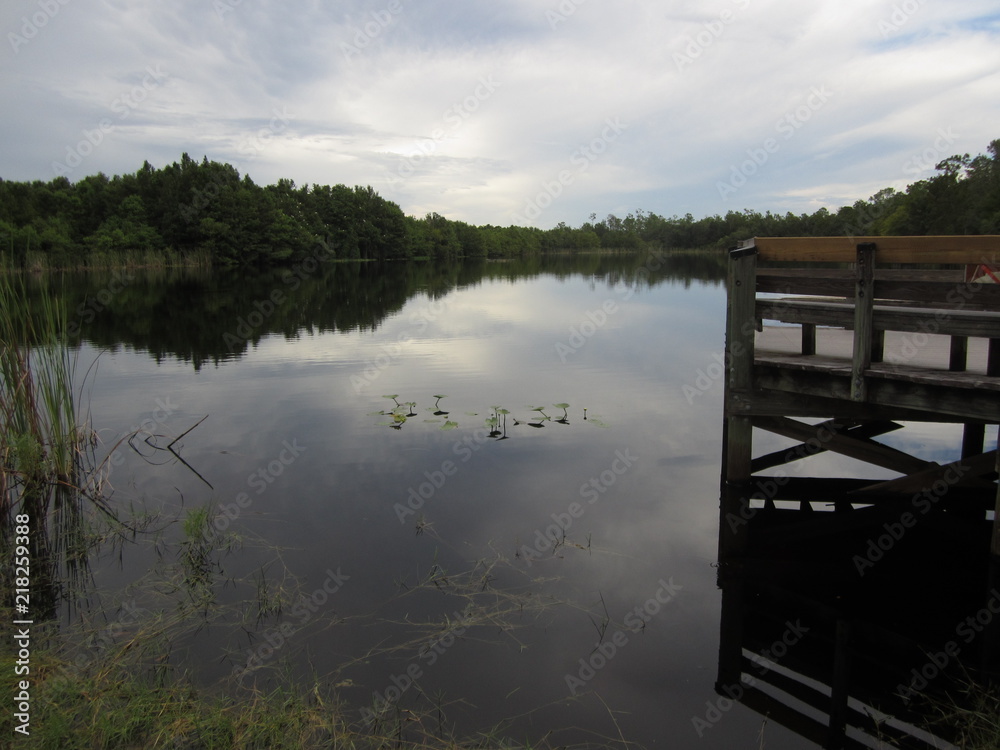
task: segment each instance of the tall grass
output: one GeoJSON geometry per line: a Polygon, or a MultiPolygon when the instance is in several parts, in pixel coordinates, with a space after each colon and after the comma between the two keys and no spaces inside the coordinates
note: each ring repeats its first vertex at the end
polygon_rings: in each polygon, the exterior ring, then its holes
{"type": "MultiPolygon", "coordinates": [[[[28,288],[22,276],[0,274],[0,467],[0,545],[6,553],[10,547],[15,516],[28,516],[32,567],[33,609],[37,615],[53,611],[60,581],[76,582],[83,573],[86,556],[85,532],[81,517],[84,495],[92,495],[94,472],[87,470],[93,436],[80,418],[75,392],[76,360],[64,336],[67,328],[67,309],[46,285],[41,288],[40,296],[29,305],[28,288]]],[[[0,583],[7,584],[10,571],[0,572],[0,583]]]]}

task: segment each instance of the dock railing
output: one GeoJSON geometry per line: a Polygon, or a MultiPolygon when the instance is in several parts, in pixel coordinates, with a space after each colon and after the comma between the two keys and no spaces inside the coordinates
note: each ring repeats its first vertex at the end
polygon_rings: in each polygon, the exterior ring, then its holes
{"type": "MultiPolygon", "coordinates": [[[[756,334],[762,320],[802,325],[801,355],[816,355],[816,327],[825,326],[854,330],[848,395],[841,387],[831,393],[824,388],[822,394],[859,402],[868,401],[872,379],[892,379],[969,388],[1000,389],[1000,304],[1000,284],[967,281],[967,267],[1000,266],[1000,236],[959,237],[762,238],[751,239],[731,252],[729,329],[730,385],[739,392],[752,384],[756,334]],[[967,373],[968,338],[989,340],[986,379],[966,375],[935,378],[919,369],[908,373],[902,367],[872,369],[872,365],[884,362],[885,331],[905,332],[914,336],[942,335],[951,336],[951,353],[946,371],[967,373]],[[758,294],[811,295],[797,298],[767,298],[758,294]],[[763,268],[764,263],[796,264],[795,268],[763,268]],[[854,263],[853,269],[823,268],[835,263],[854,263]]],[[[893,405],[938,410],[943,405],[915,396],[888,401],[893,405]]],[[[830,360],[815,361],[816,368],[841,373],[830,360]]],[[[1000,422],[1000,410],[991,415],[1000,422]]],[[[799,361],[800,368],[810,363],[799,361]]]]}
{"type": "MultiPolygon", "coordinates": [[[[972,269],[1000,269],[1000,236],[757,238],[745,241],[730,252],[726,346],[726,432],[722,478],[731,486],[750,485],[763,460],[752,457],[752,428],[757,427],[808,443],[815,438],[815,427],[791,418],[824,418],[826,427],[849,424],[824,442],[823,447],[906,475],[877,485],[878,491],[903,493],[941,477],[947,468],[889,449],[870,438],[899,426],[898,421],[947,422],[964,424],[963,469],[982,490],[997,467],[997,451],[984,451],[985,425],[1000,424],[1000,286],[986,273],[983,280],[972,280],[972,269]],[[788,345],[796,325],[802,329],[792,347],[788,345]]],[[[993,551],[1000,555],[1000,523],[993,551]]]]}

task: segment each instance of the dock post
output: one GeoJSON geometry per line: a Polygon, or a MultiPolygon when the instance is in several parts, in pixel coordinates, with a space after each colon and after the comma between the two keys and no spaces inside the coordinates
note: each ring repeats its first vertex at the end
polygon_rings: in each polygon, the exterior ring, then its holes
{"type": "Polygon", "coordinates": [[[754,341],[757,328],[756,317],[756,247],[752,244],[734,249],[730,252],[727,289],[726,363],[724,445],[720,507],[720,559],[746,553],[748,538],[745,527],[748,518],[752,451],[752,419],[745,411],[746,399],[739,405],[735,397],[749,395],[753,388],[754,341]]]}
{"type": "Polygon", "coordinates": [[[867,382],[865,374],[872,362],[873,337],[874,291],[874,269],[875,243],[867,242],[857,244],[856,279],[854,314],[854,343],[852,363],[851,398],[855,401],[865,401],[867,397],[867,382]]]}

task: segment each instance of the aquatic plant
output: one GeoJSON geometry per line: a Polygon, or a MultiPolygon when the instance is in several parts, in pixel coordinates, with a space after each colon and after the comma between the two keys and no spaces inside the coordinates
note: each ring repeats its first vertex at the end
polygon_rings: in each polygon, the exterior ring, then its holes
{"type": "Polygon", "coordinates": [[[14,517],[28,517],[33,589],[32,611],[39,615],[53,612],[57,590],[62,582],[72,585],[80,580],[85,570],[88,544],[84,502],[89,499],[92,505],[111,516],[103,497],[103,467],[95,460],[93,449],[98,441],[81,414],[77,392],[76,360],[65,338],[68,311],[47,286],[41,286],[40,298],[29,313],[27,286],[23,278],[0,273],[0,463],[3,469],[0,484],[0,544],[5,552],[10,549],[14,517]]]}

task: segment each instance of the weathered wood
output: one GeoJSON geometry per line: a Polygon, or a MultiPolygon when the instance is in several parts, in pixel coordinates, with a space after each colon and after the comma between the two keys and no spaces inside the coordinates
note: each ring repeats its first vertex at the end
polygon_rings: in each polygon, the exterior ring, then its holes
{"type": "Polygon", "coordinates": [[[962,457],[966,458],[980,454],[985,452],[985,425],[966,423],[963,428],[962,457]]]}
{"type": "MultiPolygon", "coordinates": [[[[946,373],[951,365],[951,338],[944,335],[917,335],[900,332],[890,331],[886,333],[884,347],[885,370],[915,367],[946,373]]],[[[799,356],[801,349],[798,333],[794,326],[766,325],[757,338],[755,349],[758,361],[773,355],[785,355],[807,362],[812,358],[799,356]]],[[[853,337],[851,332],[842,329],[817,327],[817,356],[849,362],[853,351],[853,337]]],[[[976,373],[985,378],[987,372],[988,340],[983,338],[970,338],[967,345],[966,371],[976,373]]]]}
{"type": "Polygon", "coordinates": [[[856,284],[854,299],[854,340],[851,381],[851,399],[859,402],[867,400],[866,373],[872,362],[872,348],[873,340],[872,331],[874,311],[873,293],[874,289],[874,259],[875,247],[874,243],[861,243],[857,245],[856,284]]]}
{"type": "Polygon", "coordinates": [[[862,496],[867,492],[916,493],[931,489],[939,482],[944,482],[946,487],[971,486],[992,487],[992,482],[976,481],[980,477],[993,471],[997,460],[996,451],[991,451],[986,453],[941,465],[932,465],[903,477],[874,484],[860,490],[856,494],[862,496]],[[956,480],[948,481],[952,477],[958,478],[956,480]]]}
{"type": "Polygon", "coordinates": [[[804,355],[814,355],[816,352],[816,326],[813,324],[803,324],[801,328],[801,353],[804,355]]]}
{"type": "MultiPolygon", "coordinates": [[[[793,476],[784,478],[776,488],[768,487],[774,501],[797,501],[807,497],[820,506],[846,502],[854,507],[871,506],[887,507],[898,516],[901,512],[914,510],[913,499],[915,492],[896,492],[872,489],[881,482],[875,480],[835,477],[805,477],[793,476]]],[[[948,500],[953,504],[966,504],[980,511],[992,509],[996,498],[995,486],[956,486],[948,491],[948,500]]],[[[764,481],[764,477],[755,477],[756,482],[764,481]]],[[[872,523],[870,519],[859,523],[872,523]]]]}
{"type": "MultiPolygon", "coordinates": [[[[996,500],[994,507],[994,516],[991,540],[991,554],[996,558],[1000,558],[1000,484],[998,482],[996,500]]],[[[996,453],[996,470],[1000,475],[1000,449],[996,453]]]]}
{"type": "Polygon", "coordinates": [[[955,372],[963,372],[967,370],[968,350],[968,337],[962,336],[952,336],[950,343],[949,370],[955,372]]]}
{"type": "MultiPolygon", "coordinates": [[[[753,459],[751,469],[754,474],[776,466],[780,466],[828,451],[826,447],[801,443],[800,444],[753,459]]],[[[861,424],[848,422],[844,424],[838,424],[838,420],[832,420],[816,425],[816,429],[824,429],[861,438],[873,438],[900,429],[902,425],[889,421],[875,421],[861,424]]]]}
{"type": "MultiPolygon", "coordinates": [[[[956,309],[952,310],[876,304],[873,308],[872,329],[916,333],[925,335],[936,334],[994,338],[1000,330],[1000,312],[988,310],[956,309]]],[[[796,324],[810,324],[850,329],[854,327],[856,314],[854,306],[845,302],[787,299],[759,299],[756,304],[756,318],[796,324]]]]}
{"type": "MultiPolygon", "coordinates": [[[[827,392],[806,392],[775,390],[762,390],[755,393],[733,394],[728,402],[731,414],[796,417],[801,418],[827,418],[832,414],[841,419],[895,419],[915,422],[952,423],[956,421],[951,415],[944,415],[893,406],[886,407],[876,404],[859,404],[834,398],[827,392]]],[[[763,382],[758,369],[757,382],[763,382]]]]}
{"type": "Polygon", "coordinates": [[[877,247],[877,261],[881,263],[1000,264],[1000,235],[954,235],[949,236],[906,236],[884,237],[879,236],[783,238],[755,237],[753,243],[761,261],[826,262],[854,262],[857,243],[875,243],[877,247]]]}
{"type": "MultiPolygon", "coordinates": [[[[976,387],[958,388],[893,379],[872,377],[870,372],[868,386],[868,404],[885,408],[881,413],[888,411],[891,419],[893,409],[922,411],[928,414],[922,421],[973,421],[1000,422],[1000,401],[996,398],[977,398],[972,394],[976,387]]],[[[763,394],[760,398],[766,399],[768,390],[786,391],[806,396],[814,396],[851,401],[849,371],[842,374],[819,370],[806,373],[796,373],[776,358],[768,358],[776,361],[757,361],[756,380],[763,394]]],[[[858,411],[836,408],[819,416],[856,416],[858,411]]],[[[747,413],[756,413],[756,406],[752,404],[746,409],[747,413]]],[[[966,374],[953,373],[952,377],[966,374]]],[[[898,415],[897,419],[910,419],[898,415]]],[[[871,416],[877,416],[873,410],[871,416]]]]}
{"type": "Polygon", "coordinates": [[[755,304],[755,296],[756,255],[746,254],[730,263],[728,282],[727,346],[728,380],[730,388],[739,391],[748,390],[752,385],[752,376],[754,356],[754,345],[756,329],[755,304]]]}
{"type": "Polygon", "coordinates": [[[786,418],[774,417],[754,417],[753,422],[754,426],[797,440],[824,447],[828,450],[888,469],[908,474],[925,469],[933,464],[872,440],[834,432],[786,418]]]}
{"type": "Polygon", "coordinates": [[[846,733],[848,713],[850,662],[850,639],[851,633],[849,621],[838,617],[835,628],[833,676],[831,684],[830,706],[829,710],[830,728],[828,747],[836,747],[841,744],[846,733]]]}

